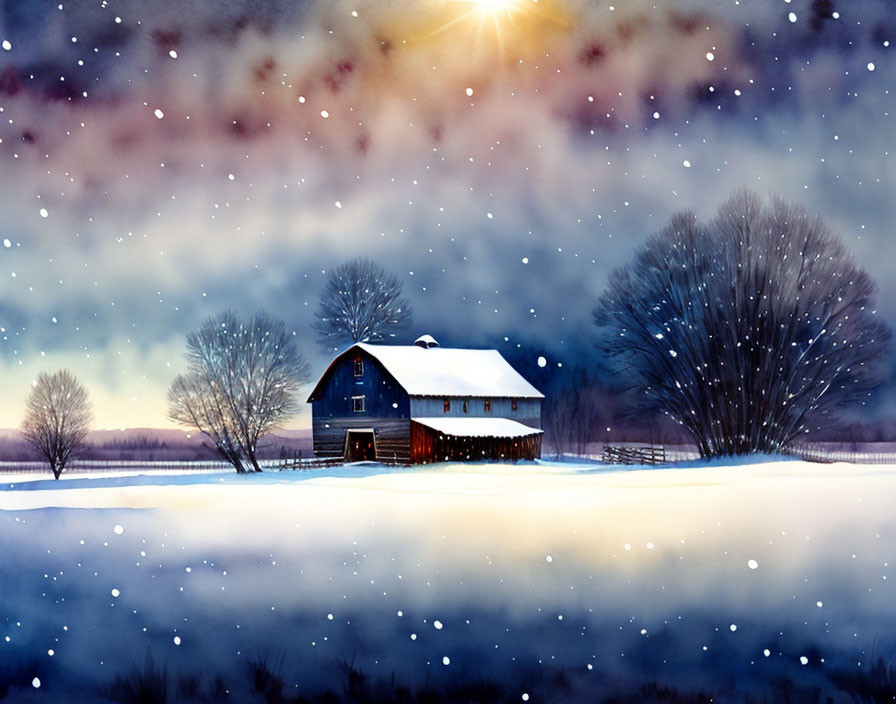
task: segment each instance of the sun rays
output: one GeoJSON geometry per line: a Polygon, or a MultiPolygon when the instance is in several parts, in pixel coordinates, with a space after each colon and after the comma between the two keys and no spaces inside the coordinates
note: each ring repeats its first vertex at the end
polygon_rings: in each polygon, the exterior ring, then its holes
{"type": "Polygon", "coordinates": [[[564,27],[568,24],[564,16],[553,3],[536,0],[447,0],[447,5],[454,13],[452,17],[440,25],[433,33],[438,34],[456,27],[475,28],[477,39],[482,42],[494,41],[498,49],[503,51],[508,48],[511,41],[524,41],[528,38],[534,38],[539,31],[549,26],[564,27]]]}

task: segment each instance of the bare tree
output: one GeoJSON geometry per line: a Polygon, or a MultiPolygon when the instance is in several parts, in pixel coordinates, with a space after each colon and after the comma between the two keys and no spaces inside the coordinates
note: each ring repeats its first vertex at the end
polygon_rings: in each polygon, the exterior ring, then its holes
{"type": "Polygon", "coordinates": [[[611,391],[596,378],[591,378],[584,367],[575,367],[568,382],[546,392],[543,415],[545,435],[545,443],[549,443],[558,454],[566,452],[581,456],[587,454],[589,444],[598,439],[601,434],[601,429],[607,427],[614,415],[614,407],[615,399],[611,391]]]}
{"type": "Polygon", "coordinates": [[[264,313],[257,314],[244,323],[234,311],[228,311],[205,321],[201,327],[187,335],[188,373],[175,379],[168,391],[169,417],[176,422],[197,429],[211,439],[221,454],[240,472],[245,471],[244,459],[254,471],[260,471],[257,457],[258,441],[280,422],[299,411],[297,393],[309,377],[309,366],[297,349],[283,322],[264,313]]]}
{"type": "Polygon", "coordinates": [[[864,400],[878,384],[891,333],[873,309],[874,284],[820,219],[776,197],[766,204],[751,191],[738,191],[721,206],[714,220],[704,225],[690,212],[675,215],[664,230],[650,238],[631,263],[612,272],[606,289],[593,313],[601,329],[605,346],[631,378],[645,410],[663,412],[692,434],[703,456],[778,451],[812,430],[819,430],[841,405],[864,400]]]}
{"type": "Polygon", "coordinates": [[[243,454],[237,439],[230,413],[229,404],[222,393],[218,384],[208,379],[201,372],[193,371],[187,374],[176,377],[169,388],[167,396],[169,418],[181,425],[197,429],[212,440],[217,451],[240,472],[244,472],[243,454]]]}
{"type": "Polygon", "coordinates": [[[40,372],[26,401],[26,412],[21,428],[21,432],[25,440],[46,459],[54,476],[58,480],[67,463],[86,438],[93,416],[86,390],[70,372],[62,370],[52,374],[40,372]]]}
{"type": "Polygon", "coordinates": [[[401,283],[395,275],[388,272],[379,264],[368,259],[360,258],[345,262],[331,271],[320,297],[320,302],[314,327],[318,333],[321,345],[327,349],[337,348],[345,344],[361,341],[378,341],[394,335],[394,331],[407,325],[410,321],[411,313],[408,301],[401,294],[401,283]]]}

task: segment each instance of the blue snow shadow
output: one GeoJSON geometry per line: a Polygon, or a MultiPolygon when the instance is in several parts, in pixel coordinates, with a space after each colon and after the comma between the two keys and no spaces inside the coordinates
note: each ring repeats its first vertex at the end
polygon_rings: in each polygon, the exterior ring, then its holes
{"type": "Polygon", "coordinates": [[[270,470],[240,474],[234,471],[223,470],[219,472],[204,471],[200,472],[164,472],[148,470],[144,472],[136,470],[132,473],[110,475],[103,471],[91,476],[85,476],[86,472],[70,475],[63,473],[59,481],[49,477],[45,479],[29,479],[0,483],[0,491],[29,491],[94,488],[113,488],[150,486],[246,485],[264,485],[299,482],[313,479],[342,477],[354,479],[406,472],[410,469],[381,464],[364,462],[336,467],[302,470],[270,470]]]}
{"type": "Polygon", "coordinates": [[[17,477],[17,481],[0,481],[0,491],[31,491],[96,488],[117,488],[147,486],[244,485],[264,485],[299,482],[327,478],[361,479],[370,477],[399,474],[434,473],[449,471],[477,471],[487,467],[491,470],[525,472],[543,474],[607,474],[702,468],[715,469],[726,467],[786,462],[800,462],[799,458],[786,455],[744,455],[746,456],[690,460],[653,465],[635,465],[605,464],[593,459],[567,456],[511,463],[477,462],[457,463],[453,462],[406,466],[389,465],[373,462],[362,462],[317,469],[286,470],[270,469],[260,472],[237,473],[228,469],[219,472],[199,471],[124,470],[120,473],[97,472],[93,477],[84,472],[69,474],[63,473],[59,481],[49,477],[37,479],[17,477]]]}

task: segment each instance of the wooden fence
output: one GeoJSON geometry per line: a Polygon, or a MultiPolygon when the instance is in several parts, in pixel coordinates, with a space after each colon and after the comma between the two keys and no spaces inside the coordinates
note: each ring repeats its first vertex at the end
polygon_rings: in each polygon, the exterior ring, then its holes
{"type": "Polygon", "coordinates": [[[344,464],[343,457],[334,457],[332,458],[291,458],[280,460],[276,463],[275,468],[281,471],[288,470],[303,470],[339,466],[344,464]]]}
{"type": "MultiPolygon", "coordinates": [[[[151,461],[129,460],[74,460],[65,467],[64,474],[127,472],[147,471],[152,472],[211,472],[234,471],[233,466],[229,462],[212,460],[204,461],[173,461],[169,460],[151,461]]],[[[343,465],[343,459],[289,458],[280,460],[262,460],[258,462],[262,469],[267,471],[300,470],[343,465]]],[[[50,473],[49,465],[45,462],[37,461],[1,461],[0,466],[0,473],[50,473]]]]}
{"type": "MultiPolygon", "coordinates": [[[[225,461],[175,461],[167,460],[151,461],[129,460],[74,460],[66,465],[64,473],[99,472],[115,472],[141,470],[158,471],[220,471],[233,469],[232,465],[225,461]]],[[[34,461],[1,461],[0,466],[0,473],[50,473],[48,462],[34,461]]]]}
{"type": "Polygon", "coordinates": [[[809,462],[828,463],[840,462],[856,464],[896,464],[896,451],[883,451],[875,450],[872,445],[863,449],[848,449],[819,445],[801,445],[788,447],[785,451],[787,454],[809,462]]]}
{"type": "Polygon", "coordinates": [[[656,465],[668,463],[665,447],[652,445],[646,446],[634,446],[630,447],[606,445],[603,450],[601,461],[606,464],[629,465],[656,465]]]}

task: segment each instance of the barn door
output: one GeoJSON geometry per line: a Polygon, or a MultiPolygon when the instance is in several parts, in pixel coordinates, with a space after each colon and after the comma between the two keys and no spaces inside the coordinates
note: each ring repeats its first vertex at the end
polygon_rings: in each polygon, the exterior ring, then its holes
{"type": "Polygon", "coordinates": [[[345,462],[372,461],[376,461],[376,456],[375,435],[373,430],[346,430],[345,457],[345,462]]]}

